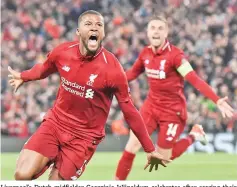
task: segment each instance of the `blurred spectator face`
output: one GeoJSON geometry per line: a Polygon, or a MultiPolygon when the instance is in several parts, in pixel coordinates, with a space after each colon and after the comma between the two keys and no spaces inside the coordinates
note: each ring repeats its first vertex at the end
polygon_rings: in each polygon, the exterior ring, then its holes
{"type": "Polygon", "coordinates": [[[102,16],[94,14],[85,14],[81,19],[79,24],[79,28],[77,30],[77,34],[79,37],[79,41],[82,42],[85,48],[88,52],[93,54],[96,53],[96,52],[101,45],[101,43],[105,35],[104,28],[104,20],[102,16]]]}
{"type": "Polygon", "coordinates": [[[224,96],[228,95],[229,91],[228,87],[226,86],[228,85],[223,85],[220,87],[220,91],[223,96],[226,95],[224,96]]]}
{"type": "Polygon", "coordinates": [[[166,23],[164,21],[160,20],[151,20],[148,24],[148,26],[147,35],[150,43],[153,47],[158,48],[164,43],[168,35],[168,27],[166,23]]]}

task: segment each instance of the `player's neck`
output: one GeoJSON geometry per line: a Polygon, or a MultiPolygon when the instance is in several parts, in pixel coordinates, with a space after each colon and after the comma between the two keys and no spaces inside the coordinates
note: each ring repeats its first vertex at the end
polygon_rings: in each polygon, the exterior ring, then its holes
{"type": "Polygon", "coordinates": [[[154,54],[156,54],[158,50],[159,52],[164,46],[166,42],[166,39],[161,45],[157,47],[153,46],[152,45],[152,50],[154,54]]]}
{"type": "Polygon", "coordinates": [[[83,56],[87,56],[92,54],[88,54],[88,51],[84,46],[82,42],[80,42],[79,44],[79,48],[80,54],[83,56]]]}
{"type": "Polygon", "coordinates": [[[80,55],[84,57],[85,58],[90,58],[94,56],[100,51],[101,47],[102,46],[98,47],[100,48],[98,49],[94,52],[90,52],[83,44],[84,43],[80,42],[78,48],[79,46],[79,51],[80,55]]]}

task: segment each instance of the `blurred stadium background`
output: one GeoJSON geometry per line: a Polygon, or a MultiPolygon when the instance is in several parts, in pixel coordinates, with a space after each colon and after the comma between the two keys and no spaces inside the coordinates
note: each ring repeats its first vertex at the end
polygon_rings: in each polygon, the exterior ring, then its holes
{"type": "MultiPolygon", "coordinates": [[[[103,43],[105,47],[116,55],[125,69],[129,68],[134,62],[142,48],[147,44],[146,33],[146,27],[149,17],[154,13],[164,14],[168,19],[170,30],[169,40],[184,50],[197,73],[212,86],[220,96],[228,96],[233,107],[237,110],[237,0],[231,0],[104,0],[1,0],[1,7],[1,141],[2,152],[1,157],[1,175],[3,180],[12,180],[17,155],[25,141],[39,126],[43,116],[47,109],[52,106],[59,83],[59,76],[55,74],[44,80],[26,84],[19,90],[18,94],[14,94],[7,82],[7,69],[8,65],[20,71],[30,68],[35,64],[43,62],[47,53],[57,45],[65,41],[76,39],[75,32],[77,25],[77,18],[83,12],[89,9],[97,10],[103,14],[105,18],[106,38],[103,43]]],[[[232,120],[224,120],[212,102],[205,99],[190,85],[186,84],[185,89],[188,105],[188,117],[186,134],[194,123],[203,124],[210,140],[209,146],[203,147],[197,143],[192,146],[185,155],[166,168],[157,173],[149,173],[142,170],[145,160],[145,154],[139,153],[129,180],[136,180],[232,180],[237,179],[237,113],[232,120]]],[[[81,179],[92,180],[111,180],[115,171],[117,163],[125,144],[128,134],[128,130],[116,102],[114,100],[106,127],[107,137],[98,149],[98,151],[81,179]]],[[[146,95],[147,87],[145,83],[146,78],[143,74],[139,79],[130,84],[133,99],[138,109],[146,95]]],[[[40,179],[47,179],[46,174],[40,179]]]]}

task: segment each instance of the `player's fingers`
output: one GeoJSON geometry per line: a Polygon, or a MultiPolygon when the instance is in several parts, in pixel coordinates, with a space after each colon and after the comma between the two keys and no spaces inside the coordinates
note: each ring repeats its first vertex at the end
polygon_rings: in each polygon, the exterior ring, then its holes
{"type": "Polygon", "coordinates": [[[17,92],[19,88],[21,85],[22,84],[18,84],[17,86],[16,84],[15,91],[16,92],[17,92]]]}
{"type": "Polygon", "coordinates": [[[12,83],[14,83],[14,79],[10,79],[8,82],[11,84],[12,83]]]}
{"type": "Polygon", "coordinates": [[[226,116],[224,111],[221,112],[224,119],[226,116]]]}
{"type": "Polygon", "coordinates": [[[226,96],[222,99],[222,103],[223,101],[227,101],[228,99],[228,97],[226,96]]]}
{"type": "Polygon", "coordinates": [[[12,79],[15,77],[11,74],[9,74],[8,77],[12,79]]]}
{"type": "Polygon", "coordinates": [[[14,82],[9,84],[12,86],[15,86],[15,83],[14,82]]]}
{"type": "Polygon", "coordinates": [[[155,165],[155,170],[158,170],[158,164],[155,165]]]}
{"type": "Polygon", "coordinates": [[[8,71],[12,74],[16,73],[15,72],[9,65],[8,67],[8,71]]]}
{"type": "Polygon", "coordinates": [[[150,164],[151,163],[147,163],[144,168],[145,171],[147,168],[150,164]]]}
{"type": "Polygon", "coordinates": [[[226,117],[231,118],[233,117],[233,114],[230,114],[226,117]]]}
{"type": "Polygon", "coordinates": [[[224,105],[226,108],[232,112],[234,112],[234,110],[229,104],[225,102],[224,105]]]}
{"type": "Polygon", "coordinates": [[[160,161],[162,162],[160,163],[163,167],[167,167],[166,163],[164,161],[160,161]]]}
{"type": "Polygon", "coordinates": [[[219,107],[219,109],[223,118],[225,118],[225,109],[224,111],[223,107],[219,107]]]}
{"type": "Polygon", "coordinates": [[[165,163],[169,163],[173,161],[169,159],[168,159],[163,159],[161,160],[165,163]]]}
{"type": "Polygon", "coordinates": [[[153,169],[154,165],[155,164],[151,164],[149,170],[150,173],[153,169]]]}
{"type": "Polygon", "coordinates": [[[226,114],[226,115],[228,118],[232,118],[233,117],[233,113],[231,111],[227,111],[226,114]]]}
{"type": "Polygon", "coordinates": [[[15,86],[14,92],[16,93],[19,87],[20,86],[16,87],[15,86]]]}

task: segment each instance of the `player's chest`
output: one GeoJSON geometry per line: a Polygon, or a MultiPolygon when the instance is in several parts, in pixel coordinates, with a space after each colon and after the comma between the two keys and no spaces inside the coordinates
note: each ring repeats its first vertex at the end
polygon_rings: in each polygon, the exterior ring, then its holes
{"type": "Polygon", "coordinates": [[[145,72],[148,78],[159,79],[166,79],[169,75],[172,71],[173,73],[172,63],[171,59],[166,55],[159,55],[161,56],[155,55],[148,55],[143,57],[143,63],[145,68],[145,72]]]}
{"type": "Polygon", "coordinates": [[[106,75],[104,70],[103,63],[101,66],[101,63],[97,62],[84,62],[84,63],[79,60],[72,60],[74,61],[68,60],[69,61],[65,60],[64,61],[60,61],[58,64],[58,71],[60,75],[62,84],[78,88],[78,87],[84,89],[93,88],[94,90],[98,90],[98,91],[106,87],[106,75]]]}

